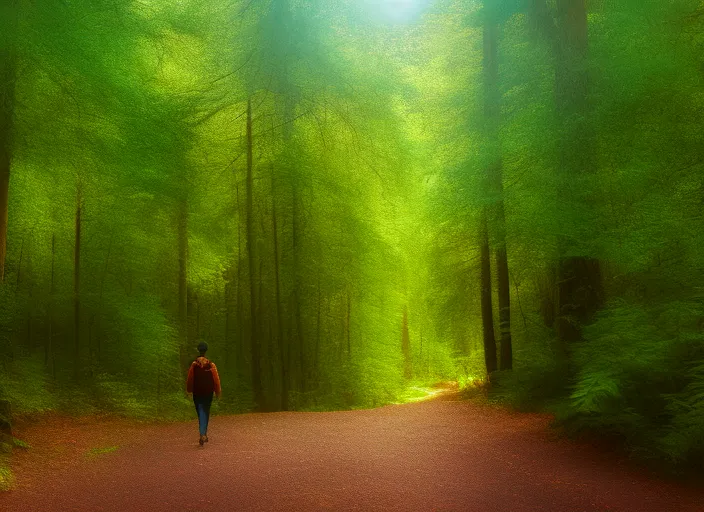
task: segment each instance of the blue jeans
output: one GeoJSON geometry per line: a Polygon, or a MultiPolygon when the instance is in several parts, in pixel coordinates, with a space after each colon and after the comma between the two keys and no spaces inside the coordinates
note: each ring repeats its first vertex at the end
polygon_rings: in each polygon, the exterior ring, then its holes
{"type": "Polygon", "coordinates": [[[193,395],[193,399],[199,421],[199,430],[201,436],[207,435],[207,431],[209,419],[210,410],[213,398],[213,394],[212,393],[208,395],[193,395]]]}

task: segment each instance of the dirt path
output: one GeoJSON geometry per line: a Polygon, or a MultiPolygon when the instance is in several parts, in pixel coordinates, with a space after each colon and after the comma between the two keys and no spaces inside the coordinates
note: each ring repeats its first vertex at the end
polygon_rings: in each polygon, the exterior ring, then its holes
{"type": "Polygon", "coordinates": [[[56,418],[19,432],[33,449],[16,454],[12,468],[17,476],[17,490],[0,495],[0,511],[34,511],[354,511],[562,512],[603,511],[704,512],[704,491],[662,482],[628,468],[627,462],[586,449],[568,441],[551,439],[545,416],[519,414],[447,399],[348,412],[252,414],[213,418],[208,446],[198,448],[196,423],[139,426],[126,421],[86,419],[81,421],[56,418]]]}

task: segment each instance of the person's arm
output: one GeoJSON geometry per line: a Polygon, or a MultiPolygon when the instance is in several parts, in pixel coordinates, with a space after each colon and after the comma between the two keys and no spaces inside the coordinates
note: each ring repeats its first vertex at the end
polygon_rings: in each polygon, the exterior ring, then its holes
{"type": "Polygon", "coordinates": [[[187,378],[187,393],[190,393],[189,394],[193,392],[193,385],[194,375],[193,364],[192,364],[189,369],[188,375],[187,378]]]}
{"type": "Polygon", "coordinates": [[[218,372],[216,367],[214,363],[211,362],[211,372],[213,377],[214,385],[214,391],[217,397],[220,398],[221,392],[221,385],[218,372]]]}

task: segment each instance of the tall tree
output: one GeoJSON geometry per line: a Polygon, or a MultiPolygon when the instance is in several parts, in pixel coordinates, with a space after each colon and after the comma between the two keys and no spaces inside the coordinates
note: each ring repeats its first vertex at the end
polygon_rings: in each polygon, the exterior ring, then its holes
{"type": "Polygon", "coordinates": [[[596,145],[595,130],[590,121],[589,88],[588,33],[587,0],[557,0],[557,28],[555,85],[557,108],[562,135],[559,148],[559,171],[561,175],[561,199],[568,207],[578,205],[581,209],[573,214],[578,225],[569,226],[570,237],[560,236],[559,241],[558,303],[557,334],[564,344],[581,338],[581,325],[590,320],[601,304],[603,294],[600,261],[584,253],[584,246],[580,247],[579,235],[589,231],[579,224],[588,221],[582,218],[588,210],[589,197],[584,197],[584,190],[575,189],[586,182],[585,178],[596,171],[596,145]]]}
{"type": "Polygon", "coordinates": [[[404,360],[404,377],[409,380],[412,376],[412,367],[411,354],[410,339],[408,325],[408,310],[407,306],[404,306],[402,321],[402,343],[401,343],[404,360]]]}
{"type": "Polygon", "coordinates": [[[588,184],[597,171],[596,152],[596,132],[591,118],[590,91],[588,6],[586,0],[557,0],[554,14],[545,0],[530,0],[528,13],[533,26],[546,38],[552,49],[554,61],[554,83],[558,132],[558,198],[561,213],[557,244],[558,262],[551,276],[542,280],[548,285],[543,292],[542,314],[547,324],[553,322],[560,344],[560,353],[567,358],[570,343],[581,338],[582,327],[591,320],[603,303],[604,295],[600,260],[592,255],[587,254],[585,239],[589,237],[594,207],[588,184]]]}
{"type": "Polygon", "coordinates": [[[246,240],[249,274],[250,296],[250,311],[251,329],[250,336],[252,386],[256,406],[258,410],[264,410],[266,406],[262,383],[261,368],[261,351],[257,318],[257,312],[255,264],[255,247],[253,193],[253,145],[252,122],[252,110],[251,97],[247,103],[246,128],[247,159],[246,180],[246,240]]]}
{"type": "Polygon", "coordinates": [[[74,265],[73,269],[74,283],[73,295],[74,309],[74,322],[73,326],[74,332],[74,376],[77,380],[80,376],[81,362],[80,352],[81,346],[81,281],[81,244],[82,226],[83,200],[82,187],[79,182],[76,198],[75,221],[74,254],[74,265]]]}
{"type": "Polygon", "coordinates": [[[178,326],[180,359],[182,369],[187,369],[189,363],[188,338],[188,317],[189,315],[188,306],[188,203],[187,196],[177,199],[177,209],[176,213],[178,253],[178,326]]]}
{"type": "Polygon", "coordinates": [[[486,208],[482,215],[480,227],[480,278],[481,312],[483,338],[484,356],[486,371],[489,376],[497,369],[497,361],[496,344],[493,319],[492,292],[491,282],[490,253],[487,212],[486,214],[486,208]]]}
{"type": "Polygon", "coordinates": [[[11,0],[0,4],[0,282],[4,282],[7,240],[9,192],[10,172],[12,163],[13,147],[13,131],[15,104],[15,89],[16,85],[18,56],[17,49],[17,29],[19,14],[19,0],[11,0]]]}
{"type": "Polygon", "coordinates": [[[495,249],[495,259],[497,268],[500,336],[500,369],[507,370],[512,368],[512,342],[510,324],[510,290],[506,238],[503,178],[500,133],[499,135],[501,104],[501,93],[499,85],[499,2],[485,3],[484,10],[483,45],[484,109],[484,121],[486,125],[487,139],[486,156],[488,163],[486,171],[491,195],[494,201],[495,249]]]}
{"type": "Polygon", "coordinates": [[[280,282],[279,240],[278,235],[277,210],[275,180],[274,174],[272,168],[272,225],[274,257],[275,287],[276,332],[277,342],[280,360],[280,369],[281,389],[280,404],[281,410],[286,411],[289,407],[290,352],[290,349],[285,342],[283,334],[282,308],[280,282]]]}
{"type": "Polygon", "coordinates": [[[50,293],[48,307],[48,334],[45,343],[45,364],[46,368],[50,368],[51,375],[55,380],[56,376],[56,367],[54,357],[54,350],[53,339],[55,335],[54,322],[55,294],[56,294],[55,275],[56,245],[56,235],[52,232],[51,243],[50,285],[50,293]]]}

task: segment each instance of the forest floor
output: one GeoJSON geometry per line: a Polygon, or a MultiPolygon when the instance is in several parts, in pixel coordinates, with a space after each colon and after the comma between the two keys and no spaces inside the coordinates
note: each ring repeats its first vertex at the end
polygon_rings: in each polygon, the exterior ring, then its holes
{"type": "Polygon", "coordinates": [[[0,494],[0,511],[31,511],[359,511],[556,512],[611,511],[704,512],[704,488],[664,481],[632,466],[628,460],[596,448],[557,437],[549,428],[549,416],[517,413],[471,401],[460,401],[456,393],[442,392],[430,400],[375,409],[336,412],[247,414],[211,418],[208,444],[199,448],[196,422],[145,425],[123,419],[92,417],[79,419],[56,416],[45,417],[41,423],[18,425],[16,434],[32,446],[29,450],[17,450],[11,463],[17,481],[14,490],[0,494]]]}

